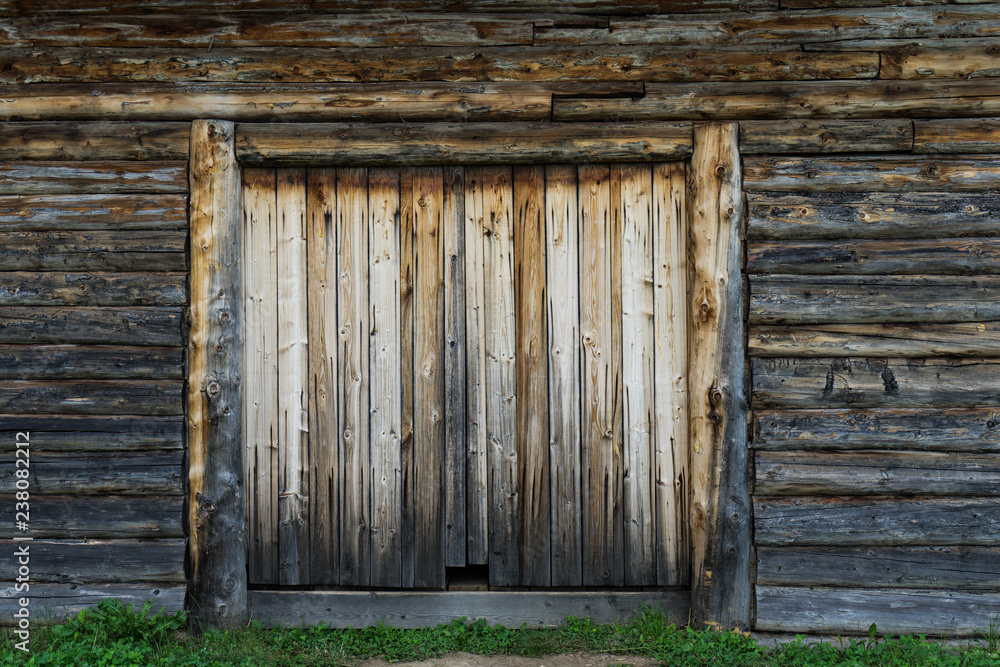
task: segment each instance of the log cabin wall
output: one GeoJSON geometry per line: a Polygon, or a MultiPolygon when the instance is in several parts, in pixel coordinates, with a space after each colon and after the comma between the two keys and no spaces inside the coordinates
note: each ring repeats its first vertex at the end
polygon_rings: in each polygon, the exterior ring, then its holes
{"type": "MultiPolygon", "coordinates": [[[[758,628],[849,631],[898,602],[900,590],[945,615],[938,632],[979,622],[998,590],[995,438],[996,290],[994,272],[1000,102],[997,59],[1000,5],[974,2],[899,7],[889,0],[454,0],[235,0],[223,8],[196,0],[0,0],[0,254],[0,420],[6,462],[17,430],[33,432],[36,554],[37,595],[74,606],[106,594],[136,600],[156,595],[176,609],[183,584],[183,314],[186,306],[185,203],[188,120],[387,123],[398,133],[411,121],[565,122],[737,120],[747,160],[753,385],[758,628]],[[812,307],[817,294],[829,294],[832,302],[812,307]],[[757,307],[780,313],[770,322],[757,307]]],[[[902,618],[911,631],[934,612],[902,618]]],[[[14,514],[10,495],[0,497],[4,513],[14,514]]]]}

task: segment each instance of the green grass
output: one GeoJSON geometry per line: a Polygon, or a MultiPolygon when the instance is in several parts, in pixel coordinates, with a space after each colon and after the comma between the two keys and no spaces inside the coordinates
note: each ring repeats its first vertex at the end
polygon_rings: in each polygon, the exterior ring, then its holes
{"type": "Polygon", "coordinates": [[[946,647],[919,637],[877,638],[874,625],[867,639],[846,639],[836,643],[807,643],[801,638],[774,651],[763,648],[744,633],[679,627],[656,611],[646,609],[628,624],[600,625],[571,617],[557,629],[514,629],[461,620],[429,629],[403,630],[381,627],[347,630],[324,628],[264,629],[258,626],[235,632],[211,632],[194,638],[187,631],[185,614],[150,614],[149,603],[137,611],[111,599],[59,625],[37,625],[32,629],[31,654],[15,651],[12,631],[4,629],[0,665],[65,666],[164,666],[217,667],[317,665],[350,665],[359,659],[380,656],[390,661],[417,660],[456,651],[484,654],[510,654],[534,657],[577,650],[652,657],[666,665],[810,666],[815,665],[849,665],[886,667],[919,665],[969,667],[1000,665],[1000,629],[994,624],[984,631],[983,643],[962,648],[946,647]]]}

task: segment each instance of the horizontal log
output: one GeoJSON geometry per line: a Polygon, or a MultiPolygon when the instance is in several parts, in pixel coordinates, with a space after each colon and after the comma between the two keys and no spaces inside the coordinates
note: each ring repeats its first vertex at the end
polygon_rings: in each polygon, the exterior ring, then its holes
{"type": "Polygon", "coordinates": [[[751,356],[766,357],[820,356],[834,357],[853,356],[884,357],[973,356],[990,356],[1000,350],[1000,323],[994,322],[974,323],[916,324],[905,325],[891,324],[839,324],[792,326],[750,326],[748,341],[748,351],[751,356]]]}
{"type": "MultiPolygon", "coordinates": [[[[189,138],[189,125],[185,123],[107,123],[0,123],[0,160],[187,160],[189,138]]],[[[5,62],[9,55],[2,55],[0,62],[5,62]]]]}
{"type": "Polygon", "coordinates": [[[753,447],[758,450],[916,450],[1000,452],[1000,409],[956,409],[922,408],[907,409],[756,410],[753,422],[753,447]]]}
{"type": "Polygon", "coordinates": [[[1000,188],[1000,160],[988,158],[935,158],[910,156],[902,157],[879,156],[859,158],[776,158],[753,156],[745,158],[744,181],[747,190],[782,191],[855,191],[862,187],[865,191],[958,190],[988,191],[1000,188]]]}
{"type": "Polygon", "coordinates": [[[0,86],[0,119],[15,120],[191,120],[210,117],[223,118],[239,122],[296,121],[350,122],[367,121],[377,122],[418,121],[462,122],[479,120],[538,121],[550,119],[553,97],[568,94],[580,96],[641,95],[644,86],[641,82],[459,83],[428,82],[385,84],[236,84],[214,85],[209,84],[163,85],[110,84],[81,86],[0,86]]]}
{"type": "Polygon", "coordinates": [[[115,415],[120,414],[143,415],[183,415],[183,381],[157,380],[19,381],[0,381],[0,412],[10,414],[18,413],[115,415]]]}
{"type": "Polygon", "coordinates": [[[611,126],[597,124],[481,123],[454,124],[442,123],[417,124],[402,123],[387,125],[339,124],[240,124],[236,130],[237,159],[246,164],[313,165],[323,164],[350,165],[446,164],[459,163],[491,164],[602,161],[669,161],[683,159],[692,153],[692,127],[690,123],[648,123],[611,126]]]}
{"type": "Polygon", "coordinates": [[[86,307],[76,308],[23,306],[1,306],[0,311],[0,343],[9,344],[33,343],[100,344],[179,346],[183,344],[183,308],[132,307],[128,308],[86,307]]]}
{"type": "Polygon", "coordinates": [[[995,546],[1000,538],[1000,505],[994,497],[974,498],[848,497],[775,497],[757,496],[754,500],[755,539],[758,546],[945,546],[968,545],[995,546]]]}
{"type": "Polygon", "coordinates": [[[124,306],[128,305],[145,306],[182,306],[187,304],[187,277],[185,273],[168,273],[52,272],[11,272],[0,272],[0,306],[30,305],[49,306],[55,305],[124,306]]]}
{"type": "Polygon", "coordinates": [[[925,407],[986,407],[1000,404],[1000,359],[943,357],[922,359],[876,358],[792,358],[770,359],[756,358],[752,360],[752,402],[755,408],[925,407]]]}
{"type": "Polygon", "coordinates": [[[644,97],[615,99],[558,99],[554,101],[552,119],[558,121],[605,121],[684,120],[695,119],[740,121],[758,119],[815,118],[831,119],[973,117],[1000,116],[1000,96],[995,95],[995,85],[988,80],[935,80],[931,81],[799,82],[775,82],[764,86],[757,82],[655,83],[646,84],[644,97]]]}
{"type": "Polygon", "coordinates": [[[109,538],[184,538],[182,522],[183,496],[125,496],[121,495],[95,496],[86,495],[32,496],[28,531],[16,530],[14,495],[1,496],[3,525],[0,529],[0,540],[20,536],[61,539],[84,538],[88,539],[109,538]]]}
{"type": "MultiPolygon", "coordinates": [[[[85,163],[81,162],[41,162],[14,162],[0,163],[0,195],[65,194],[162,193],[185,193],[187,186],[187,162],[153,162],[119,161],[85,163]]],[[[0,100],[0,111],[3,104],[0,100]]]]}
{"type": "Polygon", "coordinates": [[[992,119],[947,119],[943,120],[920,120],[914,122],[914,153],[958,153],[965,154],[988,153],[1000,153],[1000,120],[992,119]]]}
{"type": "MultiPolygon", "coordinates": [[[[76,584],[149,582],[154,583],[185,583],[184,564],[186,539],[127,540],[39,540],[31,540],[29,545],[32,592],[36,583],[72,583],[76,584]]],[[[10,582],[16,579],[17,559],[7,558],[0,561],[0,580],[10,582]]],[[[27,543],[12,540],[1,540],[0,547],[10,554],[27,543]]]]}
{"type": "Polygon", "coordinates": [[[747,271],[753,273],[814,274],[915,274],[972,275],[1000,273],[1000,238],[963,238],[959,239],[887,240],[822,240],[749,242],[747,248],[747,271]]]}
{"type": "Polygon", "coordinates": [[[857,496],[908,495],[993,496],[1000,495],[1000,459],[995,453],[933,452],[773,452],[763,451],[755,456],[755,493],[762,495],[853,495],[857,496]]]}
{"type": "Polygon", "coordinates": [[[0,84],[147,82],[259,82],[358,83],[404,81],[721,81],[873,79],[879,74],[878,52],[804,52],[796,48],[779,51],[750,50],[708,51],[651,46],[633,47],[467,47],[463,48],[434,46],[402,49],[232,48],[200,49],[45,48],[9,49],[0,55],[0,84]]]}
{"type": "Polygon", "coordinates": [[[0,494],[15,494],[16,470],[28,470],[31,496],[76,494],[81,495],[180,495],[184,490],[184,450],[170,450],[146,452],[131,452],[126,456],[114,451],[106,452],[90,451],[84,457],[75,452],[55,452],[29,451],[29,457],[22,459],[29,467],[15,467],[15,452],[0,453],[0,494]]]}
{"type": "Polygon", "coordinates": [[[925,193],[902,193],[819,192],[804,194],[749,192],[747,196],[749,213],[747,236],[750,240],[767,239],[917,238],[980,236],[986,237],[1000,235],[1000,195],[994,192],[978,193],[945,192],[925,193]]]}
{"type": "MultiPolygon", "coordinates": [[[[72,618],[87,608],[98,605],[105,599],[112,598],[120,601],[126,605],[138,609],[148,600],[153,601],[152,612],[176,613],[184,609],[186,590],[185,585],[165,585],[159,586],[154,583],[129,583],[125,584],[32,584],[30,588],[32,618],[54,621],[72,618]]],[[[12,626],[15,613],[19,610],[19,598],[24,596],[24,592],[18,592],[11,583],[0,590],[0,624],[12,626]]]]}
{"type": "Polygon", "coordinates": [[[27,379],[121,379],[136,378],[159,379],[184,379],[183,350],[177,347],[90,346],[68,345],[43,346],[27,345],[0,345],[0,379],[8,380],[27,379]]]}
{"type": "Polygon", "coordinates": [[[185,230],[150,231],[70,231],[60,230],[40,232],[10,232],[0,234],[0,264],[5,270],[22,271],[57,270],[94,271],[183,271],[187,269],[186,250],[187,235],[185,230]]]}
{"type": "Polygon", "coordinates": [[[825,276],[751,275],[750,280],[750,323],[755,324],[839,324],[967,322],[982,322],[1000,319],[1000,279],[992,276],[966,277],[934,276],[825,276]]]}
{"type": "Polygon", "coordinates": [[[97,451],[135,452],[153,450],[183,450],[183,435],[185,423],[182,417],[130,416],[76,416],[0,415],[0,452],[11,452],[18,440],[24,440],[24,436],[17,438],[17,433],[26,433],[31,452],[70,452],[75,453],[97,451]]]}
{"type": "Polygon", "coordinates": [[[910,151],[913,146],[913,121],[889,119],[860,121],[812,120],[746,121],[740,123],[740,152],[744,154],[877,152],[910,151]]]}
{"type": "Polygon", "coordinates": [[[879,78],[903,80],[914,79],[922,80],[931,79],[971,79],[987,77],[997,77],[1000,73],[1000,67],[997,63],[997,57],[1000,52],[1000,40],[991,40],[990,42],[956,47],[940,47],[933,41],[929,41],[929,45],[911,44],[881,51],[881,62],[879,78]]]}
{"type": "Polygon", "coordinates": [[[179,194],[157,195],[116,195],[90,194],[86,195],[24,195],[0,196],[0,231],[6,232],[58,230],[62,231],[137,230],[146,229],[165,230],[187,230],[187,196],[179,194]]]}
{"type": "Polygon", "coordinates": [[[800,588],[757,586],[757,631],[769,632],[826,633],[867,635],[869,626],[874,623],[879,634],[936,635],[952,638],[960,636],[979,637],[995,618],[996,609],[1000,603],[1000,595],[993,593],[957,591],[800,588]]]}
{"type": "Polygon", "coordinates": [[[794,547],[784,548],[762,547],[757,550],[757,586],[841,586],[907,588],[995,590],[1000,587],[1000,547],[963,547],[941,546],[937,547],[794,547]]]}

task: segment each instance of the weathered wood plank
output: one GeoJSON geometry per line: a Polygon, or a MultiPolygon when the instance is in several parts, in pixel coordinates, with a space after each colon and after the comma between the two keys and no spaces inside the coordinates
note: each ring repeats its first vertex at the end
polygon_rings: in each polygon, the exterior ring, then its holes
{"type": "Polygon", "coordinates": [[[413,169],[412,201],[413,221],[413,384],[414,388],[413,427],[413,463],[414,519],[412,524],[414,557],[413,572],[413,585],[417,587],[443,588],[445,581],[444,511],[441,494],[445,431],[444,358],[444,255],[443,248],[444,180],[443,169],[435,167],[413,169]]]}
{"type": "Polygon", "coordinates": [[[186,273],[148,273],[84,272],[79,273],[57,272],[0,272],[0,306],[51,306],[74,305],[99,306],[182,306],[188,303],[186,273]]]}
{"type": "Polygon", "coordinates": [[[802,326],[750,326],[748,341],[748,351],[751,356],[782,357],[801,356],[921,357],[950,355],[972,357],[994,355],[1000,348],[1000,324],[993,322],[974,323],[916,324],[905,325],[885,324],[808,325],[802,326]]]}
{"type": "Polygon", "coordinates": [[[400,539],[401,561],[401,586],[411,588],[414,584],[415,553],[414,549],[416,509],[414,505],[415,489],[413,481],[414,447],[414,278],[415,259],[413,253],[415,232],[414,223],[413,170],[404,168],[400,170],[400,333],[401,453],[401,528],[400,539]]]}
{"type": "MultiPolygon", "coordinates": [[[[147,599],[153,601],[153,612],[177,613],[184,609],[186,596],[186,587],[182,585],[156,586],[144,583],[130,584],[40,584],[31,586],[32,614],[39,618],[51,620],[60,620],[74,617],[83,610],[97,605],[105,599],[114,598],[138,610],[147,599]]],[[[6,625],[20,607],[18,600],[24,594],[9,586],[0,591],[0,615],[6,625]]]]}
{"type": "Polygon", "coordinates": [[[551,584],[555,586],[580,586],[582,582],[582,565],[581,428],[580,304],[579,209],[577,201],[577,170],[575,166],[562,165],[545,167],[545,241],[548,342],[548,371],[549,379],[548,402],[550,459],[549,464],[552,511],[551,524],[551,584]]]}
{"type": "Polygon", "coordinates": [[[546,308],[545,169],[541,166],[520,166],[513,169],[513,275],[515,346],[515,374],[517,457],[519,471],[517,505],[519,520],[519,584],[532,586],[549,586],[551,581],[551,527],[548,392],[548,346],[546,308]]]}
{"type": "MultiPolygon", "coordinates": [[[[152,540],[34,540],[29,544],[32,583],[71,583],[75,584],[153,582],[184,584],[186,580],[184,570],[186,540],[171,538],[152,540]]],[[[6,581],[14,581],[16,574],[16,559],[8,558],[0,566],[0,576],[6,581]]],[[[26,543],[3,539],[0,543],[10,554],[26,543]]]]}
{"type": "MultiPolygon", "coordinates": [[[[179,450],[166,450],[161,452],[130,452],[126,457],[120,452],[88,452],[84,457],[75,452],[31,452],[30,459],[22,459],[29,463],[27,478],[32,496],[77,494],[84,495],[180,495],[183,491],[183,452],[179,450]]],[[[16,473],[14,452],[5,452],[0,456],[3,466],[0,470],[0,494],[15,494],[16,473]]]]}
{"type": "Polygon", "coordinates": [[[732,123],[696,126],[690,181],[694,194],[688,204],[690,281],[689,417],[691,488],[691,524],[693,552],[693,605],[697,619],[719,623],[724,627],[748,627],[750,620],[750,527],[746,425],[745,367],[741,229],[743,225],[742,173],[738,147],[738,126],[732,123]]]}
{"type": "Polygon", "coordinates": [[[762,546],[828,545],[833,546],[913,546],[995,545],[1000,534],[1000,507],[994,498],[928,498],[894,497],[876,498],[854,497],[794,497],[790,498],[758,496],[754,499],[755,544],[762,546]]]}
{"type": "Polygon", "coordinates": [[[996,77],[1000,72],[996,62],[996,57],[1000,46],[995,38],[984,43],[979,40],[972,40],[960,46],[936,44],[936,40],[929,39],[924,43],[910,43],[893,48],[880,50],[880,63],[879,78],[899,80],[956,79],[970,79],[988,77],[996,77]]]}
{"type": "Polygon", "coordinates": [[[176,347],[75,346],[71,345],[41,346],[29,345],[0,345],[0,379],[7,380],[68,379],[184,379],[183,349],[176,347]]]}
{"type": "Polygon", "coordinates": [[[975,454],[951,452],[882,452],[820,453],[808,452],[764,452],[757,454],[755,461],[755,493],[762,495],[907,495],[956,496],[973,495],[990,496],[1000,494],[1000,465],[995,454],[975,454]]]}
{"type": "Polygon", "coordinates": [[[76,416],[0,415],[0,452],[15,449],[15,433],[26,431],[30,433],[31,452],[66,452],[117,451],[140,452],[152,450],[174,450],[183,449],[183,437],[184,421],[180,417],[76,416]]]}
{"type": "MultiPolygon", "coordinates": [[[[1000,122],[995,119],[948,119],[946,120],[923,120],[914,122],[914,142],[913,149],[915,153],[954,153],[967,154],[1000,152],[1000,122]]],[[[993,61],[997,60],[994,54],[993,61]]]]}
{"type": "MultiPolygon", "coordinates": [[[[182,524],[183,498],[175,495],[168,496],[78,495],[45,496],[39,495],[31,499],[30,533],[33,538],[71,539],[76,538],[94,539],[105,538],[184,538],[184,528],[182,524]]],[[[13,495],[0,496],[6,505],[2,511],[5,527],[0,538],[7,539],[14,536],[15,500],[13,495]]]]}
{"type": "Polygon", "coordinates": [[[748,196],[749,219],[747,233],[748,239],[829,239],[927,238],[977,236],[990,237],[1000,234],[1000,197],[990,192],[967,193],[959,192],[904,192],[898,193],[864,192],[812,192],[801,194],[750,192],[748,196]]]}
{"type": "Polygon", "coordinates": [[[653,228],[654,386],[654,450],[653,454],[656,539],[657,583],[661,585],[686,585],[689,581],[690,573],[688,517],[690,480],[688,458],[688,342],[687,281],[688,275],[687,250],[688,238],[687,183],[685,163],[654,165],[652,206],[653,228]]]}
{"type": "Polygon", "coordinates": [[[157,162],[115,161],[84,162],[0,162],[0,195],[104,194],[137,193],[158,194],[187,193],[187,162],[157,162]]]}
{"type": "Polygon", "coordinates": [[[994,590],[1000,585],[1000,549],[993,547],[942,547],[797,547],[785,548],[763,547],[757,550],[757,586],[835,586],[847,583],[860,587],[912,588],[994,590]]]}
{"type": "Polygon", "coordinates": [[[901,2],[897,0],[781,0],[781,8],[786,9],[807,9],[845,7],[915,6],[921,5],[962,4],[984,4],[992,2],[992,0],[948,0],[905,0],[901,2]]]}
{"type": "Polygon", "coordinates": [[[890,152],[909,152],[914,146],[914,123],[908,120],[878,119],[865,121],[809,120],[745,121],[740,123],[740,154],[811,153],[890,152]]]}
{"type": "Polygon", "coordinates": [[[87,195],[24,195],[0,196],[0,230],[7,232],[36,232],[54,230],[64,231],[75,230],[85,231],[154,229],[162,231],[187,229],[187,196],[178,194],[164,195],[115,195],[91,194],[87,195]]]}
{"type": "Polygon", "coordinates": [[[879,633],[955,636],[979,636],[994,618],[1000,597],[994,593],[951,591],[801,588],[757,586],[757,629],[763,631],[782,631],[865,634],[870,623],[876,623],[879,633]]]}
{"type": "Polygon", "coordinates": [[[187,267],[185,251],[187,235],[183,230],[157,231],[97,231],[77,232],[60,230],[40,232],[12,232],[0,233],[0,260],[5,270],[28,271],[50,270],[77,271],[184,271],[187,267]]]}
{"type": "Polygon", "coordinates": [[[77,414],[106,415],[121,414],[144,415],[176,415],[184,413],[182,395],[184,390],[183,381],[165,380],[77,380],[57,381],[35,380],[26,381],[16,380],[12,381],[0,381],[0,413],[77,414]]]}
{"type": "Polygon", "coordinates": [[[755,407],[807,408],[874,407],[987,407],[1000,403],[1000,359],[943,357],[939,358],[857,358],[806,358],[752,359],[753,382],[752,397],[755,407]]]}
{"type": "Polygon", "coordinates": [[[7,161],[28,160],[183,160],[188,158],[190,125],[185,123],[0,123],[0,159],[7,161]]]}
{"type": "MultiPolygon", "coordinates": [[[[209,626],[240,627],[246,623],[247,587],[243,445],[244,376],[243,363],[244,335],[241,212],[241,176],[233,150],[233,124],[227,121],[199,120],[192,124],[190,154],[191,301],[187,359],[188,365],[187,400],[189,478],[187,512],[190,546],[188,559],[193,618],[209,626]]],[[[146,516],[120,507],[125,516],[146,516]]],[[[130,390],[127,403],[133,404],[135,397],[130,390]]]]}
{"type": "Polygon", "coordinates": [[[749,320],[751,324],[851,324],[926,322],[980,322],[1000,319],[1000,280],[992,276],[977,277],[923,276],[825,276],[819,277],[772,275],[768,276],[751,275],[750,280],[749,320]]]}
{"type": "Polygon", "coordinates": [[[874,156],[857,158],[777,158],[752,156],[745,159],[745,185],[748,190],[760,190],[774,192],[791,192],[856,191],[861,183],[866,192],[888,191],[892,192],[917,190],[980,191],[995,189],[1000,185],[1000,161],[990,158],[927,158],[874,156]]]}
{"type": "Polygon", "coordinates": [[[618,592],[603,593],[585,592],[388,592],[304,592],[254,591],[251,595],[255,618],[263,623],[279,626],[294,626],[323,623],[330,627],[366,627],[381,622],[390,627],[421,628],[452,622],[455,618],[484,619],[489,623],[517,627],[524,623],[534,627],[554,627],[563,625],[567,616],[589,617],[594,623],[612,623],[628,619],[644,606],[663,610],[669,618],[685,618],[690,610],[690,594],[684,591],[618,592]]]}
{"type": "Polygon", "coordinates": [[[71,308],[44,306],[0,306],[0,343],[41,344],[46,343],[88,344],[156,345],[179,346],[184,342],[182,331],[183,313],[182,308],[153,308],[141,307],[123,308],[91,307],[71,308]]]}
{"type": "Polygon", "coordinates": [[[811,449],[848,450],[913,450],[987,452],[1000,451],[1000,412],[995,409],[967,409],[920,408],[916,409],[856,409],[755,411],[753,446],[759,450],[802,450],[811,449]]]}

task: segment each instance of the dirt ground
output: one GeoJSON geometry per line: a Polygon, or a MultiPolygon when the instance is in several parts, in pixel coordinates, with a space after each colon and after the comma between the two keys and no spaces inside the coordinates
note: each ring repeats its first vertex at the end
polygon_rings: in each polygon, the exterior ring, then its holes
{"type": "Polygon", "coordinates": [[[418,662],[390,663],[380,659],[366,661],[358,663],[358,667],[626,667],[653,667],[656,663],[648,658],[599,654],[576,653],[548,656],[541,658],[528,658],[516,656],[488,656],[463,653],[452,653],[445,656],[418,662]]]}

